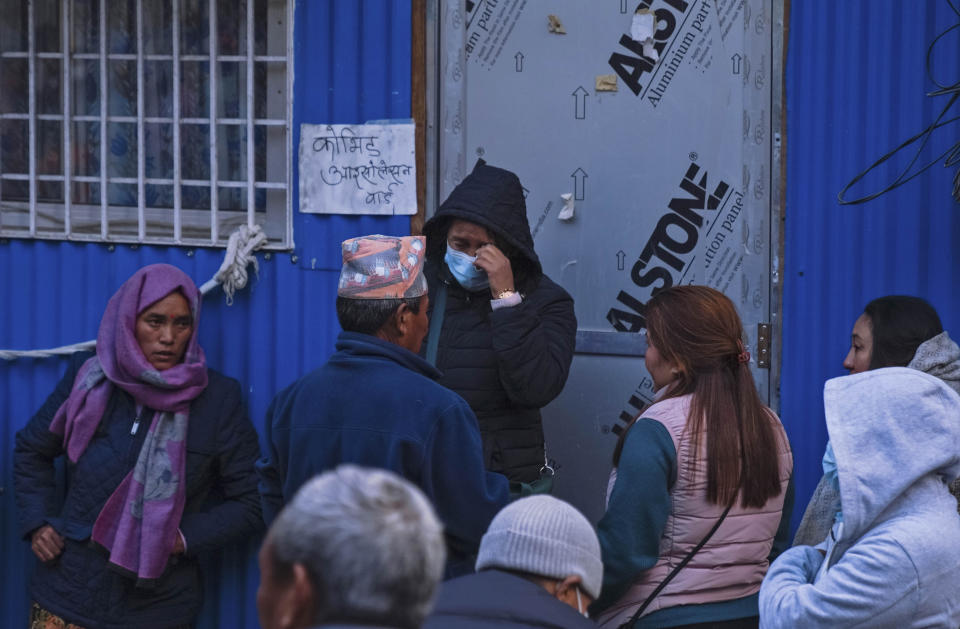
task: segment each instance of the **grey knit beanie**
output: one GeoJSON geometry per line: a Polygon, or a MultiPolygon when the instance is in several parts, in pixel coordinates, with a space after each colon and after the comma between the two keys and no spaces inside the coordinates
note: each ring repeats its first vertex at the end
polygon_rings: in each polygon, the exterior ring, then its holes
{"type": "Polygon", "coordinates": [[[495,568],[520,571],[560,580],[572,575],[580,576],[584,591],[596,600],[601,590],[603,570],[599,541],[590,522],[576,509],[567,503],[547,495],[538,495],[520,499],[503,508],[492,521],[480,544],[476,569],[495,568]]]}

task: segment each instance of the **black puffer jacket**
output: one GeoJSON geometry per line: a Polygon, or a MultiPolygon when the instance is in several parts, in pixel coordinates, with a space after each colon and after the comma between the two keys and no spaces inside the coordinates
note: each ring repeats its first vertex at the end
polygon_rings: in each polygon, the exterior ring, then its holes
{"type": "Polygon", "coordinates": [[[437,355],[437,367],[444,373],[439,382],[464,397],[477,416],[483,438],[485,462],[489,470],[504,473],[510,480],[530,482],[537,479],[544,462],[543,433],[540,410],[560,393],[566,381],[574,350],[577,324],[572,296],[542,273],[528,224],[522,186],[514,173],[490,166],[479,160],[472,173],[453,191],[424,229],[428,248],[426,272],[430,290],[431,318],[439,286],[446,286],[447,298],[437,355]],[[517,288],[524,300],[518,305],[491,311],[489,290],[471,293],[459,286],[444,262],[447,232],[453,219],[462,219],[484,226],[496,239],[498,245],[510,259],[517,288]]]}

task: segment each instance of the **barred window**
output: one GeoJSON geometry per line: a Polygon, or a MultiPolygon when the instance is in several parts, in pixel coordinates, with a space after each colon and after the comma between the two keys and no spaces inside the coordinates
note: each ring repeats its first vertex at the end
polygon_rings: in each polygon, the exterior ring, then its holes
{"type": "Polygon", "coordinates": [[[0,0],[0,183],[0,236],[114,242],[222,246],[237,226],[258,224],[266,231],[271,249],[292,247],[290,183],[291,138],[292,0],[0,0]]]}

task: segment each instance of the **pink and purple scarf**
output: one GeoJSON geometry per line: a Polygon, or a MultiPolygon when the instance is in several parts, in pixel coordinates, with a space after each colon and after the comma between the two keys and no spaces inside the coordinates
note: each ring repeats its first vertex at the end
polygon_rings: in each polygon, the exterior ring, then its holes
{"type": "Polygon", "coordinates": [[[142,268],[125,282],[107,304],[97,336],[96,355],[82,365],[75,379],[71,394],[58,410],[50,426],[51,433],[61,435],[68,459],[75,463],[87,448],[100,422],[115,386],[129,393],[137,404],[155,411],[135,466],[108,499],[93,526],[92,541],[108,550],[110,564],[137,577],[138,585],[144,585],[161,576],[171,555],[185,503],[186,437],[190,404],[208,385],[205,355],[197,340],[201,296],[192,280],[175,266],[155,264],[142,268]],[[137,317],[151,305],[177,290],[188,300],[193,316],[193,329],[181,363],[159,372],[146,359],[135,336],[137,317]]]}

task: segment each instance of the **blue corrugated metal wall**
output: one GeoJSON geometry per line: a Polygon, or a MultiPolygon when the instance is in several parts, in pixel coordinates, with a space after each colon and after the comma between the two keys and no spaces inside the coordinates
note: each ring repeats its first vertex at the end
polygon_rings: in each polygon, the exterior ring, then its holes
{"type": "MultiPolygon", "coordinates": [[[[823,380],[841,373],[851,324],[869,298],[892,292],[919,294],[933,301],[947,326],[960,336],[960,298],[950,290],[960,279],[954,252],[960,248],[960,210],[947,196],[952,173],[939,166],[909,185],[862,207],[839,207],[835,193],[864,166],[935,119],[943,100],[923,96],[932,87],[922,72],[927,43],[956,18],[944,1],[909,3],[879,0],[844,3],[793,2],[787,75],[788,166],[784,284],[783,360],[781,391],[782,414],[792,440],[797,465],[798,505],[803,506],[819,476],[819,459],[825,439],[821,395],[823,380]]],[[[254,423],[259,427],[272,394],[330,354],[337,329],[333,307],[340,239],[366,232],[406,233],[406,218],[295,217],[296,263],[288,253],[261,262],[260,278],[228,308],[216,294],[205,301],[200,333],[211,365],[244,382],[254,423]]],[[[298,144],[300,122],[359,122],[367,119],[410,116],[410,1],[299,0],[295,20],[294,147],[298,144]]],[[[39,348],[93,338],[106,299],[140,265],[163,261],[180,266],[201,283],[220,265],[220,251],[119,247],[112,253],[102,246],[13,240],[0,246],[0,348],[39,348]]],[[[17,537],[9,466],[14,434],[48,394],[64,366],[63,360],[0,362],[0,552],[4,565],[0,589],[0,612],[7,626],[23,626],[26,605],[25,580],[32,558],[17,537]]],[[[245,548],[224,553],[207,563],[207,599],[201,627],[257,627],[254,594],[258,579],[253,555],[257,539],[245,548]]],[[[936,58],[941,83],[960,77],[960,56],[953,38],[936,58]]],[[[955,129],[948,126],[942,136],[958,137],[955,129]]]]}
{"type": "MultiPolygon", "coordinates": [[[[787,121],[787,162],[781,410],[795,453],[797,490],[796,524],[821,473],[820,462],[826,438],[821,392],[825,379],[844,374],[841,364],[847,351],[852,324],[870,299],[892,293],[919,295],[929,300],[938,310],[946,328],[960,338],[960,273],[956,253],[960,248],[960,207],[948,195],[956,168],[944,169],[941,162],[916,180],[863,206],[839,206],[836,193],[869,164],[934,121],[949,97],[930,98],[924,94],[935,89],[923,70],[928,46],[940,32],[960,20],[945,0],[830,2],[792,1],[786,83],[787,121]]],[[[960,78],[960,32],[956,30],[937,45],[934,68],[940,84],[955,84],[960,78]]],[[[919,163],[927,163],[960,138],[960,127],[955,123],[938,131],[919,163]]],[[[882,168],[852,192],[873,192],[892,180],[908,160],[896,159],[895,166],[882,168]]],[[[948,117],[960,115],[957,105],[948,117]]]]}
{"type": "MultiPolygon", "coordinates": [[[[323,217],[294,214],[295,258],[288,253],[260,259],[260,276],[227,308],[219,291],[205,299],[201,321],[201,338],[210,366],[238,379],[244,385],[253,422],[261,429],[266,408],[274,393],[331,354],[338,327],[333,306],[340,263],[340,241],[364,233],[409,234],[408,217],[323,217]]],[[[297,0],[295,13],[294,155],[298,144],[300,123],[355,123],[370,119],[410,118],[410,42],[411,8],[409,0],[297,0]]],[[[50,347],[94,338],[105,303],[118,286],[141,265],[165,261],[185,269],[199,284],[210,278],[221,262],[223,251],[119,246],[112,252],[100,245],[14,240],[0,246],[0,347],[26,349],[50,347]]],[[[0,581],[0,625],[12,627],[26,626],[26,580],[34,561],[27,546],[18,539],[10,468],[14,433],[27,421],[53,387],[65,367],[64,359],[0,361],[0,555],[4,577],[0,581]]],[[[259,578],[254,554],[260,540],[252,540],[244,547],[223,552],[206,563],[206,601],[199,627],[257,627],[255,593],[259,578]]],[[[297,208],[297,173],[294,165],[293,204],[297,208]]]]}

